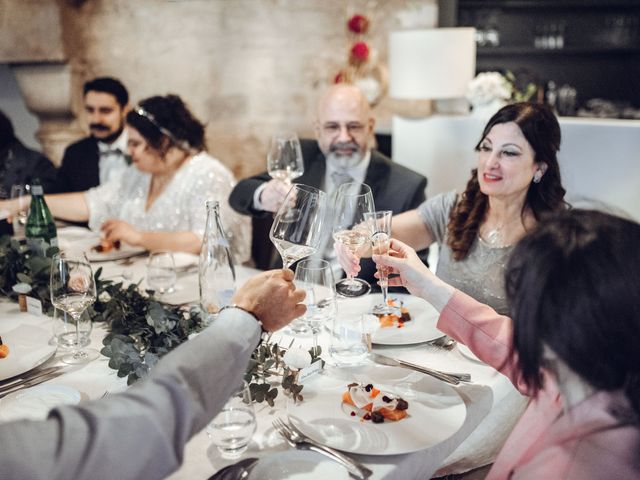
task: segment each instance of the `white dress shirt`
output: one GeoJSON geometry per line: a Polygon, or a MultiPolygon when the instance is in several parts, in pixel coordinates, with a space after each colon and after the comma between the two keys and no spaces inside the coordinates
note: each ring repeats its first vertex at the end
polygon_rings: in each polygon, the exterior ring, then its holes
{"type": "Polygon", "coordinates": [[[112,180],[118,178],[126,169],[128,165],[126,157],[128,138],[127,129],[125,128],[119,137],[115,141],[110,144],[104,142],[98,141],[99,157],[99,171],[100,185],[112,180]]]}

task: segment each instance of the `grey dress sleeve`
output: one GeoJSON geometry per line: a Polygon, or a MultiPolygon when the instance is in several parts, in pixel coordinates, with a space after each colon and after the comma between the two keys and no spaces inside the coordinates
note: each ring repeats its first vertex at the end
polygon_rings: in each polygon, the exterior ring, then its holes
{"type": "Polygon", "coordinates": [[[157,364],[149,378],[136,384],[124,393],[74,407],[62,407],[52,410],[45,421],[19,421],[0,424],[0,478],[59,479],[161,479],[177,469],[182,462],[185,443],[215,415],[241,380],[251,353],[259,341],[260,331],[258,323],[248,314],[237,309],[225,310],[207,330],[170,353],[157,364]]]}
{"type": "Polygon", "coordinates": [[[449,222],[451,210],[457,201],[457,195],[455,191],[439,194],[425,201],[418,207],[417,212],[420,217],[427,227],[432,233],[436,242],[440,244],[444,243],[447,226],[449,222]]]}

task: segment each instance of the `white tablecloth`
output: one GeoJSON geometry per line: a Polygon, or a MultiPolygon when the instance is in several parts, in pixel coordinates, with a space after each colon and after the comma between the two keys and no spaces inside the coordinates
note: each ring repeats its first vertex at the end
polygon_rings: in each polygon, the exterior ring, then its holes
{"type": "MultiPolygon", "coordinates": [[[[357,456],[375,472],[373,478],[429,478],[439,469],[438,474],[466,471],[489,463],[502,444],[524,408],[525,401],[515,390],[507,379],[488,366],[467,359],[456,349],[449,351],[423,344],[406,347],[376,347],[381,353],[442,370],[470,372],[474,382],[456,387],[467,408],[467,415],[463,425],[451,438],[435,447],[411,454],[391,456],[357,456]]],[[[109,369],[107,358],[102,357],[86,365],[67,367],[66,373],[48,383],[73,387],[81,392],[83,401],[99,398],[106,392],[117,392],[126,388],[126,378],[118,378],[114,370],[109,369]]],[[[199,433],[186,445],[183,466],[169,478],[175,480],[207,478],[217,470],[232,462],[221,458],[204,431],[199,433]]],[[[284,415],[285,396],[279,396],[274,409],[265,404],[256,404],[258,429],[244,457],[259,457],[288,448],[271,426],[272,419],[284,415]]],[[[103,267],[103,277],[136,282],[144,277],[146,259],[138,257],[129,265],[119,261],[93,265],[103,267]]],[[[196,302],[198,297],[197,273],[180,275],[176,292],[165,298],[173,303],[196,302]]],[[[91,335],[91,347],[100,350],[102,339],[106,332],[102,326],[95,325],[91,335]]],[[[0,302],[0,329],[4,315],[17,315],[17,304],[0,302]]],[[[36,325],[52,325],[51,319],[24,313],[24,322],[36,325]]],[[[237,270],[239,285],[257,271],[240,266],[237,270]]],[[[61,355],[60,350],[46,365],[56,365],[61,355]]],[[[180,257],[178,263],[187,264],[196,258],[180,257]]],[[[311,339],[296,339],[298,343],[311,345],[311,339]]],[[[327,338],[320,335],[320,345],[326,344],[327,338]]],[[[283,336],[280,340],[288,346],[289,341],[283,336]]]]}

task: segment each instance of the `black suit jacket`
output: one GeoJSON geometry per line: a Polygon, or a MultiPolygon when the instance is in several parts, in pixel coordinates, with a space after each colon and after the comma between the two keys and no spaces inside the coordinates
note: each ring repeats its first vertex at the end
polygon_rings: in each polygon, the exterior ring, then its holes
{"type": "MultiPolygon", "coordinates": [[[[416,208],[426,199],[425,192],[427,181],[425,177],[403,166],[394,163],[380,152],[373,150],[364,182],[371,187],[375,203],[376,210],[391,210],[395,214],[416,208]]],[[[280,266],[279,259],[272,246],[268,235],[273,216],[271,212],[260,211],[253,208],[253,196],[256,189],[263,183],[271,179],[267,172],[240,181],[232,191],[229,198],[230,204],[237,212],[253,216],[254,232],[252,247],[252,254],[258,268],[276,268],[280,266]]],[[[315,140],[302,139],[301,144],[304,163],[304,174],[296,179],[296,183],[301,183],[319,188],[324,179],[326,168],[326,159],[315,140]]],[[[375,264],[369,259],[362,259],[360,277],[375,285],[375,264]]]]}
{"type": "Polygon", "coordinates": [[[94,137],[87,137],[72,144],[66,148],[64,154],[61,165],[58,170],[58,180],[56,186],[56,192],[82,192],[100,184],[99,169],[99,151],[97,141],[94,137]]]}

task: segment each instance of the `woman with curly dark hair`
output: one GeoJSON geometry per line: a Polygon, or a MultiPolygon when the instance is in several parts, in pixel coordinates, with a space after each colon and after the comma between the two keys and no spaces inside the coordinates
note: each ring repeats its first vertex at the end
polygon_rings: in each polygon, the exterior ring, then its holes
{"type": "MultiPolygon", "coordinates": [[[[238,262],[248,259],[249,245],[248,222],[230,208],[227,199],[235,183],[232,173],[220,162],[206,152],[204,126],[190,111],[180,97],[172,95],[150,97],[142,101],[127,114],[128,144],[132,165],[119,177],[87,191],[46,196],[47,203],[54,216],[71,221],[88,221],[92,229],[101,230],[107,241],[120,241],[149,250],[165,250],[197,253],[200,248],[206,220],[205,202],[210,199],[219,200],[222,219],[230,236],[231,246],[238,262]]],[[[13,211],[11,202],[4,202],[6,210],[13,211]]]]}
{"type": "Polygon", "coordinates": [[[438,195],[428,200],[417,209],[395,216],[393,220],[393,235],[418,250],[425,248],[435,241],[440,245],[437,273],[439,277],[480,301],[503,313],[507,311],[503,280],[505,266],[513,247],[525,234],[533,229],[543,214],[566,208],[557,157],[561,139],[560,127],[555,116],[547,106],[525,102],[504,106],[489,120],[476,147],[478,161],[464,192],[460,196],[454,192],[438,195]]]}

